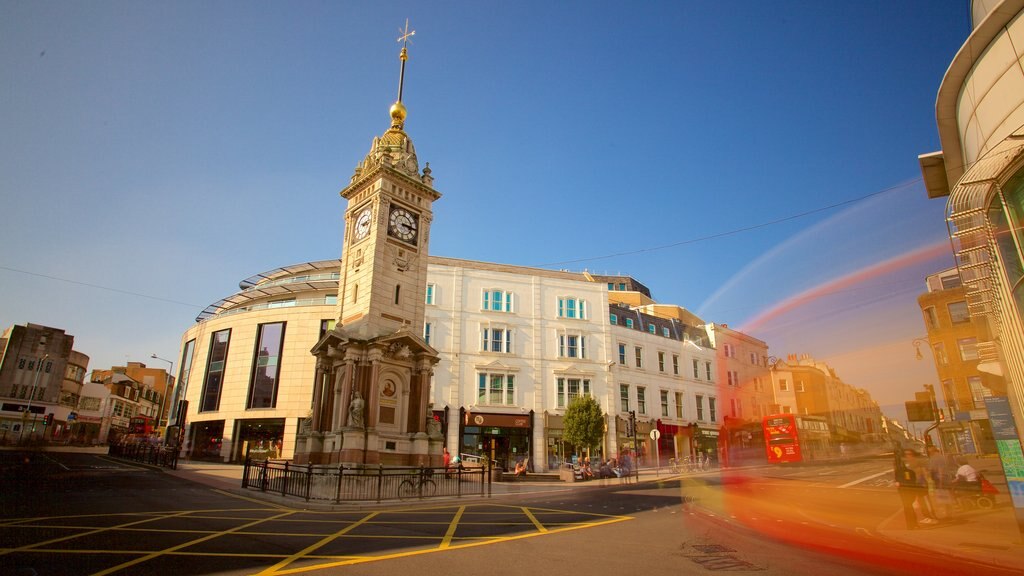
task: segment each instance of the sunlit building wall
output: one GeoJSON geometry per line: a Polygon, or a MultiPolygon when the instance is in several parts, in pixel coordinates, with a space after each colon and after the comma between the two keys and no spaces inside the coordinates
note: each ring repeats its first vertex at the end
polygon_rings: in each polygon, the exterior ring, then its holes
{"type": "Polygon", "coordinates": [[[830,366],[807,355],[790,355],[784,360],[779,360],[771,365],[772,385],[778,412],[823,417],[828,424],[834,447],[843,442],[879,441],[881,410],[868,392],[845,383],[830,366]]]}
{"type": "Polygon", "coordinates": [[[978,342],[979,370],[1006,378],[1007,393],[1020,437],[1024,422],[1024,249],[1024,70],[1024,0],[972,2],[972,31],[951,63],[941,83],[936,102],[936,119],[942,150],[918,157],[929,198],[946,197],[949,230],[970,314],[988,320],[991,340],[978,342]]]}
{"type": "Polygon", "coordinates": [[[939,427],[945,446],[958,453],[969,452],[994,453],[995,449],[984,401],[985,396],[991,395],[993,384],[987,381],[998,377],[978,371],[979,358],[977,342],[987,340],[987,324],[984,319],[970,316],[963,287],[957,269],[951,269],[926,277],[927,292],[917,298],[922,312],[930,354],[921,354],[921,358],[930,357],[934,363],[942,394],[944,420],[939,427]]]}

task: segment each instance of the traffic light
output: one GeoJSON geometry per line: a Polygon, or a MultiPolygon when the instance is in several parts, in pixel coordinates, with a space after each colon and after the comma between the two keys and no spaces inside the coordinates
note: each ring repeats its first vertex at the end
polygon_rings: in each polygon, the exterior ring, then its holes
{"type": "Polygon", "coordinates": [[[53,424],[54,417],[54,413],[49,413],[45,415],[43,422],[44,426],[49,426],[53,424]]]}

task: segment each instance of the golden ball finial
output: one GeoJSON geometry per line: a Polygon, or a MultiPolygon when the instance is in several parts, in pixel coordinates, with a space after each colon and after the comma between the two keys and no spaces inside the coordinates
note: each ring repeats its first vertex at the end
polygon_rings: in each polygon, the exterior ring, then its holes
{"type": "Polygon", "coordinates": [[[403,123],[407,115],[407,111],[405,106],[399,101],[397,101],[391,106],[390,111],[390,115],[394,123],[399,123],[399,124],[403,123]]]}

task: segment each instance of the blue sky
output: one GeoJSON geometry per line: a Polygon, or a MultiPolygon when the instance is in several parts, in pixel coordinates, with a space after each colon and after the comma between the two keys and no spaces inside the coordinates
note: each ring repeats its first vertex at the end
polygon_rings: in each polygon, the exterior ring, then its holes
{"type": "MultiPolygon", "coordinates": [[[[969,32],[967,2],[959,0],[828,2],[389,2],[5,2],[0,3],[0,215],[0,326],[32,322],[65,328],[97,369],[158,354],[176,359],[181,335],[202,308],[234,291],[239,280],[282,265],[340,257],[344,203],[337,194],[387,123],[398,80],[398,31],[407,17],[415,30],[406,79],[407,130],[444,196],[435,206],[431,254],[506,263],[629,274],[648,285],[659,301],[683,305],[710,321],[738,326],[796,293],[945,239],[944,202],[926,200],[915,157],[939,149],[933,103],[945,69],[969,32]]],[[[929,363],[915,362],[910,341],[924,332],[916,300],[927,274],[953,265],[944,255],[825,296],[758,329],[775,356],[805,352],[835,364],[844,380],[871,390],[884,404],[907,397],[935,377],[929,363]],[[856,352],[874,347],[885,357],[868,366],[856,352]]]]}

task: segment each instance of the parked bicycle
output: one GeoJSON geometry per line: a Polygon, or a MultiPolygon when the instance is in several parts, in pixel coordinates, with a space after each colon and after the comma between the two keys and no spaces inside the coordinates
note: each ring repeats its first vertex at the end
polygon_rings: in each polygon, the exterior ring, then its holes
{"type": "Polygon", "coordinates": [[[398,492],[399,498],[403,500],[416,498],[431,497],[436,493],[437,487],[435,481],[431,478],[433,471],[427,468],[421,468],[414,477],[405,479],[400,483],[398,492]]]}

